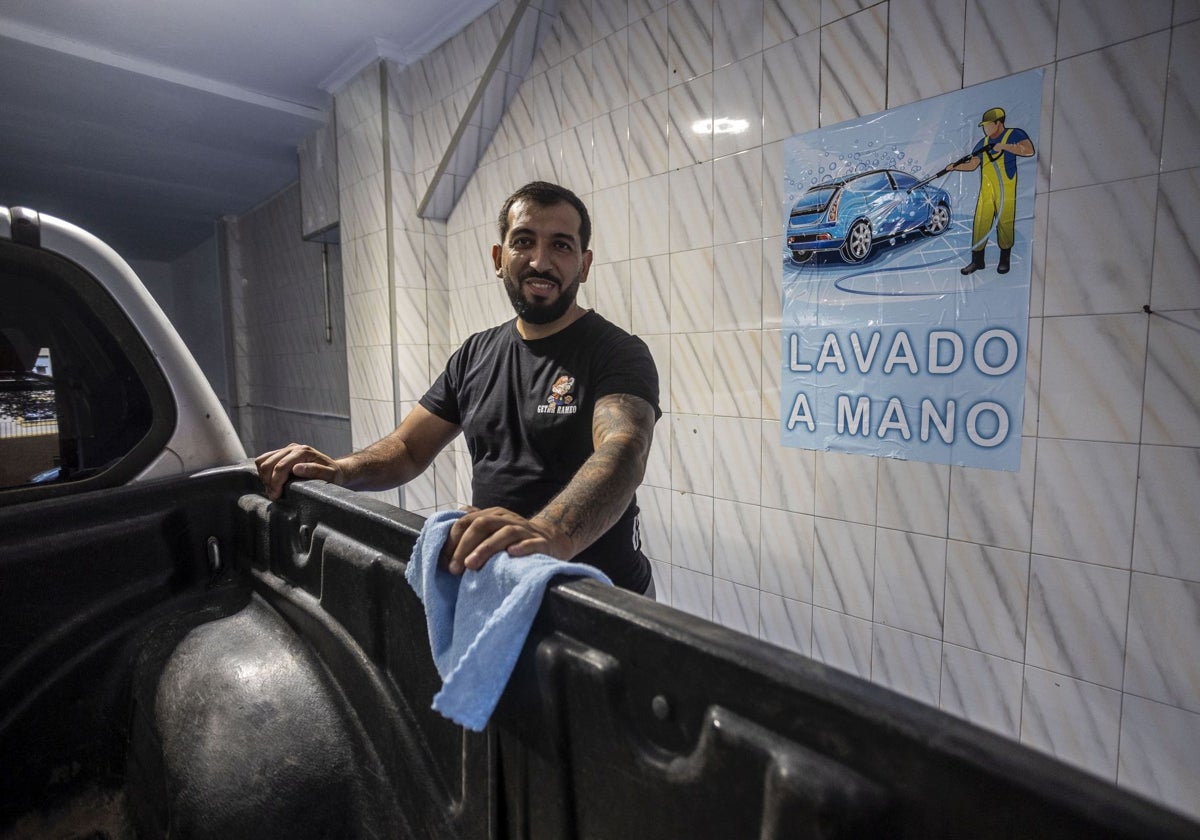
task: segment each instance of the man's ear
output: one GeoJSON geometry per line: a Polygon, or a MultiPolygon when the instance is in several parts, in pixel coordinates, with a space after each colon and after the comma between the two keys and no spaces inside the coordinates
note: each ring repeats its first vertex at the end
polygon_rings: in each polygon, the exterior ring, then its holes
{"type": "Polygon", "coordinates": [[[492,256],[495,272],[499,277],[501,275],[502,267],[502,247],[499,243],[492,246],[492,256]]]}
{"type": "Polygon", "coordinates": [[[586,282],[588,278],[590,269],[593,259],[593,252],[590,250],[586,250],[582,252],[582,265],[579,280],[581,284],[586,282]]]}

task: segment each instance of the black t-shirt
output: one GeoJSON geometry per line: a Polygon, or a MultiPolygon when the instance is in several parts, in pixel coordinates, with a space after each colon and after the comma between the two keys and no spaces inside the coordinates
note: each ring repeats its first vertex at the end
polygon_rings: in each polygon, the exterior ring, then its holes
{"type": "MultiPolygon", "coordinates": [[[[565,486],[592,452],[592,419],[596,400],[606,395],[629,394],[646,400],[660,417],[657,369],[645,343],[591,311],[548,338],[526,341],[518,334],[514,320],[471,336],[453,355],[420,404],[436,416],[462,427],[473,465],[472,504],[479,507],[501,506],[528,517],[539,511],[565,486]]],[[[619,586],[642,592],[649,582],[650,566],[640,551],[636,498],[615,525],[590,547],[572,559],[598,566],[619,586]]]]}

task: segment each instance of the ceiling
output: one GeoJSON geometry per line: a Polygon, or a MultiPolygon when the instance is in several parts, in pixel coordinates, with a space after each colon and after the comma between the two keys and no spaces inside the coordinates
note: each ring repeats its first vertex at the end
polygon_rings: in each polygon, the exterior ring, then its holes
{"type": "Polygon", "coordinates": [[[377,57],[408,64],[431,51],[495,4],[497,0],[206,0],[5,0],[0,7],[0,206],[26,206],[70,221],[94,233],[130,260],[172,261],[213,235],[216,218],[244,213],[297,179],[296,146],[327,118],[333,92],[377,57]]]}

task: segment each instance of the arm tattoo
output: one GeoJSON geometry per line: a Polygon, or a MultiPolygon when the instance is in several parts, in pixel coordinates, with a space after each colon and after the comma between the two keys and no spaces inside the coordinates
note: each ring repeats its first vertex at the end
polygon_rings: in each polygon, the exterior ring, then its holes
{"type": "Polygon", "coordinates": [[[536,517],[546,521],[571,539],[577,554],[606,532],[623,514],[643,478],[652,440],[655,415],[652,405],[638,397],[621,394],[602,397],[596,404],[593,417],[593,453],[583,464],[569,483],[536,517]]]}

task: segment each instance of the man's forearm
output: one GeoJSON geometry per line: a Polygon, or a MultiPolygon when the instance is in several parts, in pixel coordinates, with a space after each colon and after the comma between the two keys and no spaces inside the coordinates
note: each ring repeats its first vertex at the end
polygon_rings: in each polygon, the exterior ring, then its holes
{"type": "Polygon", "coordinates": [[[405,484],[420,474],[423,468],[418,468],[409,456],[405,444],[398,439],[398,433],[394,431],[386,437],[337,461],[344,477],[344,484],[347,488],[357,490],[386,490],[405,484]]]}
{"type": "Polygon", "coordinates": [[[396,429],[378,441],[337,461],[343,475],[343,485],[354,490],[386,490],[405,484],[420,475],[432,462],[434,458],[459,432],[459,427],[437,417],[418,405],[396,429]]]}
{"type": "Polygon", "coordinates": [[[587,459],[564,489],[530,520],[535,524],[545,524],[570,541],[573,556],[590,546],[621,518],[643,479],[652,439],[654,415],[651,405],[636,397],[622,396],[599,402],[594,424],[599,442],[593,454],[587,459]]]}
{"type": "Polygon", "coordinates": [[[633,453],[624,451],[625,447],[609,446],[603,451],[597,451],[586,461],[569,484],[531,519],[534,524],[544,523],[568,539],[572,547],[572,557],[588,547],[617,522],[628,506],[644,474],[644,462],[639,465],[633,453]]]}

